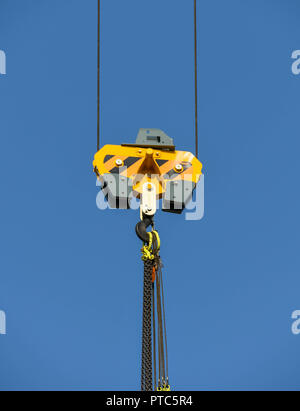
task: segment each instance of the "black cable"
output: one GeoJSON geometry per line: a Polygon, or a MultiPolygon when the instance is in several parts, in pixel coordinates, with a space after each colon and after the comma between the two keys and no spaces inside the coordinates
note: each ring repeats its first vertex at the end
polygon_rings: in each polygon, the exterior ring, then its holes
{"type": "Polygon", "coordinates": [[[195,67],[195,145],[196,157],[198,157],[198,69],[197,48],[197,5],[196,0],[194,0],[194,47],[195,67]]]}
{"type": "Polygon", "coordinates": [[[144,282],[143,305],[143,310],[142,353],[142,360],[141,383],[141,391],[153,391],[153,382],[152,355],[152,282],[153,260],[148,259],[144,261],[144,282]]]}
{"type": "Polygon", "coordinates": [[[157,377],[156,366],[156,330],[155,311],[155,292],[154,283],[152,283],[152,305],[153,325],[153,368],[153,374],[154,386],[154,390],[157,391],[157,380],[156,375],[157,377]]]}
{"type": "Polygon", "coordinates": [[[162,305],[163,311],[163,317],[164,337],[165,348],[166,362],[166,382],[168,385],[169,381],[169,375],[168,356],[168,351],[167,336],[166,323],[165,304],[164,292],[163,281],[162,270],[160,265],[159,270],[159,274],[161,286],[162,305]]]}
{"type": "Polygon", "coordinates": [[[100,0],[98,0],[98,29],[97,56],[97,151],[101,150],[100,149],[100,4],[100,0]]]}

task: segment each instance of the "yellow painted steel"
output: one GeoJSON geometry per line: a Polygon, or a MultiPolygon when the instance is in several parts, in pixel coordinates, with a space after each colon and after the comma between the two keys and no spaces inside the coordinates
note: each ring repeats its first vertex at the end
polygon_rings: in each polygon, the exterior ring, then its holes
{"type": "Polygon", "coordinates": [[[136,197],[139,197],[142,192],[143,184],[150,182],[155,185],[156,189],[157,197],[161,198],[165,191],[166,182],[170,180],[175,181],[182,180],[191,181],[197,184],[202,174],[202,164],[192,153],[184,151],[171,151],[154,148],[134,147],[111,145],[106,145],[96,153],[93,164],[95,173],[100,180],[104,174],[115,173],[133,180],[133,191],[136,197]]]}
{"type": "Polygon", "coordinates": [[[171,389],[170,385],[165,385],[162,387],[160,387],[156,390],[159,391],[171,391],[171,389]]]}

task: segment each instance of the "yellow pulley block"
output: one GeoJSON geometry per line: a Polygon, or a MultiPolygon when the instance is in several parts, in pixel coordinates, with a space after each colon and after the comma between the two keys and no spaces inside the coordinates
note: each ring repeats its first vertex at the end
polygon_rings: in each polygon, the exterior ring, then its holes
{"type": "Polygon", "coordinates": [[[163,210],[165,211],[181,213],[189,201],[202,173],[202,163],[190,152],[176,150],[172,139],[159,129],[140,129],[137,139],[135,144],[111,145],[106,145],[96,153],[93,164],[95,173],[102,184],[102,188],[110,206],[114,208],[130,208],[130,202],[133,197],[140,198],[145,190],[155,190],[156,198],[163,199],[163,210]]]}

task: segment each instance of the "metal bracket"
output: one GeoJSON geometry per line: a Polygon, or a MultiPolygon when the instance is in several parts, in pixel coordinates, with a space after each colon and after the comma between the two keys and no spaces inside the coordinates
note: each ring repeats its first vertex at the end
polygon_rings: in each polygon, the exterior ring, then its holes
{"type": "Polygon", "coordinates": [[[122,146],[136,147],[149,148],[153,148],[171,151],[175,151],[175,146],[172,138],[170,137],[160,129],[150,129],[140,128],[135,144],[122,144],[122,146]]]}

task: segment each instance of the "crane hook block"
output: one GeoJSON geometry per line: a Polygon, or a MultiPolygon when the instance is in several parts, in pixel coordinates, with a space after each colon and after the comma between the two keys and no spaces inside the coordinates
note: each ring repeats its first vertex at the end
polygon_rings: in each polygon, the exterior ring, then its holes
{"type": "Polygon", "coordinates": [[[130,203],[133,197],[141,199],[147,185],[155,189],[157,199],[162,199],[162,210],[168,212],[181,213],[191,199],[194,190],[202,174],[202,163],[190,152],[176,150],[172,139],[159,129],[140,129],[135,144],[106,145],[96,153],[93,164],[95,173],[101,183],[103,192],[111,208],[117,208],[126,209],[130,208],[130,203]]]}

